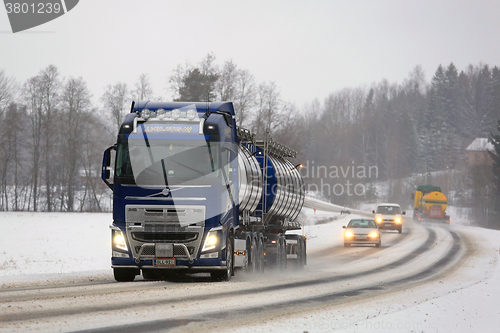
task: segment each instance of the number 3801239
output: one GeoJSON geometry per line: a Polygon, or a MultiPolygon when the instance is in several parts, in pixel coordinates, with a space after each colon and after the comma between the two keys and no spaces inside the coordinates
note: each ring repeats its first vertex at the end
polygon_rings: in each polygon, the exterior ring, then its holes
{"type": "Polygon", "coordinates": [[[13,3],[7,2],[5,5],[8,14],[14,13],[17,14],[25,14],[29,13],[38,14],[51,14],[53,13],[58,14],[63,10],[60,3],[49,3],[51,2],[43,3],[33,3],[29,4],[27,3],[11,2],[13,3]]]}

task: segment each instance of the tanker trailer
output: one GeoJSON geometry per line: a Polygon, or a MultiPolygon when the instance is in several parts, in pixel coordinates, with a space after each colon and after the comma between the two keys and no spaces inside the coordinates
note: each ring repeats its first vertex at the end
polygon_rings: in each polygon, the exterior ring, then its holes
{"type": "Polygon", "coordinates": [[[120,127],[116,144],[106,150],[103,157],[102,178],[113,192],[113,222],[111,226],[112,246],[112,266],[116,281],[133,281],[141,272],[145,279],[166,278],[173,274],[209,272],[215,280],[229,280],[237,268],[263,271],[265,267],[285,268],[289,260],[301,268],[306,263],[305,238],[300,235],[288,235],[286,231],[301,229],[296,219],[303,205],[304,193],[302,178],[291,162],[297,153],[267,137],[258,141],[252,133],[236,127],[233,105],[228,102],[196,103],[188,102],[132,102],[131,111],[124,119],[120,127]]]}
{"type": "Polygon", "coordinates": [[[414,202],[414,212],[413,219],[417,221],[437,222],[450,223],[450,217],[446,215],[447,199],[445,195],[441,191],[440,187],[429,185],[420,185],[413,196],[414,202]]]}

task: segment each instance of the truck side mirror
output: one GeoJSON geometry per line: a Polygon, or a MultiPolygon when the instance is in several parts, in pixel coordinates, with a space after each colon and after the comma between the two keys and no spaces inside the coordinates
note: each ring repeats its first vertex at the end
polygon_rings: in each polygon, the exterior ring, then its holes
{"type": "Polygon", "coordinates": [[[346,229],[346,226],[342,226],[343,229],[346,229]]]}
{"type": "Polygon", "coordinates": [[[406,215],[406,212],[404,211],[403,210],[402,215],[406,215]]]}
{"type": "Polygon", "coordinates": [[[114,185],[110,182],[107,180],[111,178],[111,170],[112,172],[111,163],[111,150],[115,150],[116,152],[116,145],[113,145],[105,150],[103,155],[102,170],[101,177],[105,184],[112,190],[114,189],[114,185]]]}
{"type": "Polygon", "coordinates": [[[372,213],[375,214],[375,210],[373,210],[372,213]]]}

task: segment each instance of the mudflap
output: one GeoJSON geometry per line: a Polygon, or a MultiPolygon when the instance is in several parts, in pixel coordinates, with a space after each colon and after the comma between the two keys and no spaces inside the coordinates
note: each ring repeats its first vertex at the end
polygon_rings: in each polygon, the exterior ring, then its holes
{"type": "Polygon", "coordinates": [[[246,241],[243,239],[234,239],[234,268],[246,268],[248,264],[248,255],[246,252],[246,241]]]}

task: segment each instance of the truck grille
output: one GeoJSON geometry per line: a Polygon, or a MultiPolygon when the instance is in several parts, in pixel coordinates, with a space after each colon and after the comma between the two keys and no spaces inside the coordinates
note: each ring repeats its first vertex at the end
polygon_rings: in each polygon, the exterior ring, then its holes
{"type": "Polygon", "coordinates": [[[205,215],[206,207],[202,205],[134,205],[126,205],[125,218],[127,231],[127,235],[133,254],[135,260],[155,258],[158,255],[164,255],[165,251],[162,251],[162,254],[156,253],[156,248],[161,244],[173,244],[173,251],[172,255],[176,258],[184,258],[189,259],[200,249],[203,238],[205,223],[205,215]]]}
{"type": "MultiPolygon", "coordinates": [[[[155,246],[153,245],[145,245],[143,249],[142,256],[148,256],[152,257],[156,256],[155,246]]],[[[174,257],[181,256],[185,255],[185,252],[180,247],[174,246],[174,252],[173,250],[174,257]]],[[[188,250],[191,256],[194,252],[194,247],[190,246],[187,246],[188,250]]],[[[136,246],[135,249],[135,253],[139,253],[141,246],[136,246]]]]}

